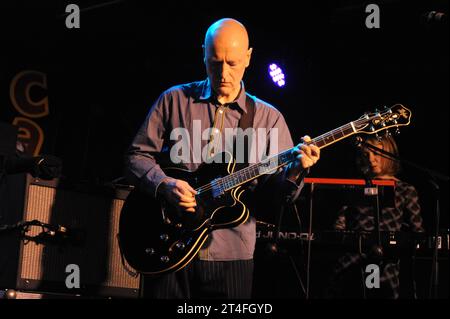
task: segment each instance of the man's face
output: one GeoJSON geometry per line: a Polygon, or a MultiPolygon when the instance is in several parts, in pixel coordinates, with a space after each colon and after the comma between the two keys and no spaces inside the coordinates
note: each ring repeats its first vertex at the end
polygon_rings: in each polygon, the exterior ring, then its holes
{"type": "Polygon", "coordinates": [[[231,102],[236,98],[240,91],[240,83],[243,77],[246,68],[249,64],[252,50],[245,47],[238,42],[218,39],[207,44],[204,50],[204,59],[208,76],[212,86],[219,99],[224,98],[226,102],[231,102]]]}

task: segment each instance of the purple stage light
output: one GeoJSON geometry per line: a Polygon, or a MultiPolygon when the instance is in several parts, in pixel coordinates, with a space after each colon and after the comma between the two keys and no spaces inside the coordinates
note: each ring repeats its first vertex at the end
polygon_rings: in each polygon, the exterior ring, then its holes
{"type": "Polygon", "coordinates": [[[285,76],[283,72],[280,67],[279,67],[274,63],[273,63],[269,65],[269,73],[274,83],[275,83],[280,87],[284,86],[286,84],[285,80],[285,76]]]}

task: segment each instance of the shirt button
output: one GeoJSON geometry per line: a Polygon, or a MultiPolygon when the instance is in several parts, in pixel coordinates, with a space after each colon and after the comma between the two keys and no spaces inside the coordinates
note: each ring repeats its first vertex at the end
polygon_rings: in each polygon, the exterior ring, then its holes
{"type": "Polygon", "coordinates": [[[222,114],[223,112],[223,110],[221,109],[219,109],[219,113],[222,114]]]}
{"type": "Polygon", "coordinates": [[[219,129],[215,128],[214,131],[215,133],[219,133],[219,129]]]}

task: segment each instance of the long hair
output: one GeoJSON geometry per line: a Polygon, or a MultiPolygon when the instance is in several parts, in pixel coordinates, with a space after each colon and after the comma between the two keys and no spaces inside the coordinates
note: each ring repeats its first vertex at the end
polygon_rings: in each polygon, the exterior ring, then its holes
{"type": "MultiPolygon", "coordinates": [[[[365,140],[365,142],[376,146],[396,156],[399,156],[398,146],[392,136],[385,135],[387,136],[383,136],[381,140],[378,140],[375,136],[371,136],[365,140]]],[[[374,151],[376,155],[381,156],[381,165],[382,175],[389,175],[394,176],[398,174],[401,169],[400,162],[395,160],[391,159],[385,155],[374,151]]],[[[363,174],[367,176],[373,174],[370,170],[370,165],[364,151],[368,149],[363,146],[358,153],[356,162],[358,167],[363,174]]]]}

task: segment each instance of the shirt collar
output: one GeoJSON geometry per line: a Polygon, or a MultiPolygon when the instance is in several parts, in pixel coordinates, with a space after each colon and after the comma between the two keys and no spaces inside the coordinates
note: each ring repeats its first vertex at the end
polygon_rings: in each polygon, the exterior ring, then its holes
{"type": "MultiPolygon", "coordinates": [[[[199,97],[199,100],[210,101],[214,99],[213,94],[212,87],[211,87],[209,79],[206,79],[203,83],[203,85],[201,93],[199,97]]],[[[241,88],[240,92],[238,96],[232,103],[227,103],[230,104],[235,104],[245,112],[247,113],[246,100],[246,95],[244,83],[245,82],[241,81],[241,88]]]]}

